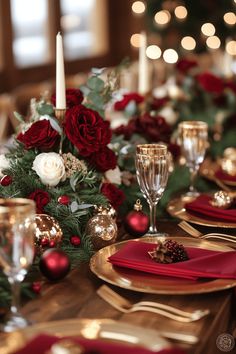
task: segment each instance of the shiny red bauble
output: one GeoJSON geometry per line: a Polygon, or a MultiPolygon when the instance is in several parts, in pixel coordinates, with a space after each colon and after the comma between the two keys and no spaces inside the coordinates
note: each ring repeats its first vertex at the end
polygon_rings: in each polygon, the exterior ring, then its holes
{"type": "Polygon", "coordinates": [[[70,199],[67,195],[63,195],[58,198],[58,203],[64,205],[68,205],[70,203],[70,199]]]}
{"type": "Polygon", "coordinates": [[[6,186],[10,185],[12,182],[12,177],[9,175],[5,175],[1,178],[0,183],[1,185],[5,187],[6,186]]]}
{"type": "Polygon", "coordinates": [[[77,247],[81,244],[81,240],[79,236],[75,235],[70,237],[70,241],[73,246],[77,247]]]}
{"type": "Polygon", "coordinates": [[[32,283],[32,289],[34,293],[39,294],[41,292],[41,288],[42,286],[41,282],[37,281],[36,281],[32,283]]]}
{"type": "Polygon", "coordinates": [[[68,273],[70,269],[70,261],[68,257],[65,252],[59,249],[53,248],[46,250],[43,254],[40,259],[39,266],[41,272],[48,280],[55,281],[63,279],[68,273]]]}
{"type": "Polygon", "coordinates": [[[139,237],[143,235],[148,232],[149,226],[149,218],[146,214],[141,211],[132,210],[128,215],[127,215],[124,221],[124,227],[127,233],[128,233],[132,236],[137,237],[139,237]]]}

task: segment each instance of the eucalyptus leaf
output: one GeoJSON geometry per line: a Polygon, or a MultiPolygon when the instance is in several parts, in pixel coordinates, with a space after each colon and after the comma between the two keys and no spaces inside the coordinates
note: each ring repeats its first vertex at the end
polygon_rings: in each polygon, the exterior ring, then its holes
{"type": "Polygon", "coordinates": [[[85,96],[87,96],[90,92],[91,91],[90,88],[86,87],[88,86],[82,85],[81,84],[80,89],[85,96]]]}
{"type": "Polygon", "coordinates": [[[50,104],[43,103],[43,104],[37,106],[37,112],[41,115],[48,115],[50,116],[54,114],[54,110],[52,105],[50,104]]]}
{"type": "Polygon", "coordinates": [[[79,206],[77,202],[75,201],[73,201],[70,206],[70,208],[72,213],[76,212],[79,208],[79,206]]]}
{"type": "Polygon", "coordinates": [[[107,69],[104,67],[102,68],[92,68],[91,71],[94,75],[100,75],[107,69]]]}
{"type": "Polygon", "coordinates": [[[58,121],[51,117],[49,117],[49,120],[51,125],[53,129],[57,131],[60,135],[62,134],[62,130],[58,122],[58,121]]]}
{"type": "Polygon", "coordinates": [[[98,94],[99,93],[94,92],[90,92],[88,96],[88,98],[93,104],[93,105],[99,109],[101,109],[105,106],[104,105],[103,97],[98,94]]]}
{"type": "Polygon", "coordinates": [[[87,209],[95,206],[92,204],[82,204],[78,205],[78,207],[79,211],[81,209],[87,209]]]}
{"type": "Polygon", "coordinates": [[[97,92],[101,92],[103,90],[104,86],[104,81],[98,77],[97,76],[93,76],[88,79],[88,83],[87,84],[90,89],[97,92]]]}

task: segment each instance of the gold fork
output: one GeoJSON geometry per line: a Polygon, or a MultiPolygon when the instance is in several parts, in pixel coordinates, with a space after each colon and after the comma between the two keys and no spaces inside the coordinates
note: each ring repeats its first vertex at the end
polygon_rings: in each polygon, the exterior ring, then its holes
{"type": "Polygon", "coordinates": [[[193,312],[189,312],[183,311],[174,307],[159,303],[147,301],[143,301],[133,304],[126,299],[122,297],[107,286],[103,284],[97,291],[97,293],[101,298],[107,302],[112,306],[118,310],[124,313],[129,313],[139,311],[146,311],[156,313],[172,319],[181,322],[191,322],[196,321],[205,316],[209,314],[209,309],[203,310],[197,310],[193,312]]]}
{"type": "Polygon", "coordinates": [[[215,239],[219,239],[224,241],[231,242],[236,244],[236,236],[228,235],[229,234],[218,233],[214,232],[212,233],[203,234],[200,232],[187,222],[186,221],[182,221],[177,225],[185,231],[190,235],[196,238],[207,239],[211,239],[211,238],[215,239]]]}

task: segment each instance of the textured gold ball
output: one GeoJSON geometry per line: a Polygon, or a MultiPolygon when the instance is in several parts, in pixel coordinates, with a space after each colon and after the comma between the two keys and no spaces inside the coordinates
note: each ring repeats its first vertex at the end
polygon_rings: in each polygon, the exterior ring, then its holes
{"type": "Polygon", "coordinates": [[[61,228],[57,220],[54,218],[46,214],[36,214],[35,217],[36,226],[35,239],[35,245],[39,250],[43,250],[41,249],[46,246],[50,247],[54,247],[58,246],[62,239],[63,233],[61,228]]]}
{"type": "Polygon", "coordinates": [[[94,247],[97,250],[113,243],[114,243],[117,237],[117,233],[118,231],[116,223],[110,216],[101,214],[100,214],[93,216],[88,222],[86,228],[86,234],[89,236],[94,247]]]}

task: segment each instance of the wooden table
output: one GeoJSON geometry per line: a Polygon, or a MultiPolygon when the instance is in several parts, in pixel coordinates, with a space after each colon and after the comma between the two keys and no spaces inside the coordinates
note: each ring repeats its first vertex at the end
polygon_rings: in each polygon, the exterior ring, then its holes
{"type": "MultiPolygon", "coordinates": [[[[130,323],[152,329],[174,331],[182,333],[193,334],[199,337],[199,342],[195,345],[185,345],[183,346],[190,354],[210,354],[223,353],[216,346],[215,342],[218,335],[225,332],[232,333],[232,320],[234,316],[233,302],[234,290],[221,291],[209,294],[176,296],[164,295],[148,295],[121,289],[116,287],[111,287],[117,292],[133,301],[141,299],[146,299],[158,301],[178,307],[187,310],[210,308],[210,315],[196,322],[190,323],[181,323],[171,320],[159,315],[145,312],[138,312],[130,314],[123,314],[113,308],[103,300],[96,294],[96,289],[104,283],[91,273],[88,264],[83,264],[79,269],[75,269],[63,280],[55,284],[46,283],[43,288],[40,296],[29,302],[23,307],[22,312],[30,320],[37,323],[39,322],[73,318],[107,318],[130,323]]],[[[160,224],[162,230],[167,231],[170,235],[183,236],[187,236],[185,232],[176,227],[176,223],[167,223],[160,224]]]]}

